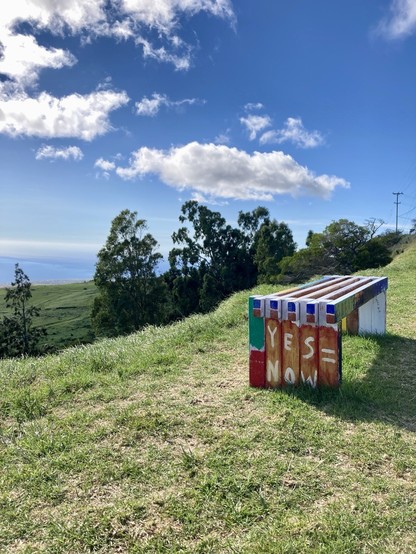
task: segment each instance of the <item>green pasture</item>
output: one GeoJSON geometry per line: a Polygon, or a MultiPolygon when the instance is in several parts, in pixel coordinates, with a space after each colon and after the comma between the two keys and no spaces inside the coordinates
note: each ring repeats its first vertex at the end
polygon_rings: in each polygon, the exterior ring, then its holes
{"type": "MultiPolygon", "coordinates": [[[[194,316],[165,328],[149,328],[130,336],[67,349],[60,354],[34,359],[0,361],[0,551],[10,553],[243,553],[298,554],[416,553],[416,243],[412,244],[383,271],[367,273],[388,275],[388,335],[380,337],[343,337],[343,384],[339,390],[286,389],[282,391],[251,389],[248,385],[247,292],[239,293],[222,303],[213,314],[194,316]]],[[[252,292],[267,293],[273,289],[263,285],[252,292]]]]}
{"type": "MultiPolygon", "coordinates": [[[[90,315],[94,298],[97,293],[96,287],[92,281],[57,285],[32,285],[32,295],[31,304],[41,309],[40,316],[34,319],[34,326],[44,326],[47,330],[48,334],[44,342],[54,350],[77,344],[91,342],[94,337],[90,321],[90,315]]],[[[7,309],[4,302],[5,288],[0,290],[0,318],[7,314],[7,309]]]]}

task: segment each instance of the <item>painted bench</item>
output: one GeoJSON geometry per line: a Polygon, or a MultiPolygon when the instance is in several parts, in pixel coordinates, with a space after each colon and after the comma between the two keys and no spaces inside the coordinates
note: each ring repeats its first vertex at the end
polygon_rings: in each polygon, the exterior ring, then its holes
{"type": "Polygon", "coordinates": [[[343,330],[353,334],[385,334],[386,324],[386,293],[389,280],[385,277],[341,276],[325,276],[317,281],[298,287],[263,296],[250,296],[249,301],[249,381],[251,386],[276,388],[288,385],[308,384],[313,387],[320,386],[336,387],[340,385],[342,374],[342,343],[341,338],[343,330]]]}

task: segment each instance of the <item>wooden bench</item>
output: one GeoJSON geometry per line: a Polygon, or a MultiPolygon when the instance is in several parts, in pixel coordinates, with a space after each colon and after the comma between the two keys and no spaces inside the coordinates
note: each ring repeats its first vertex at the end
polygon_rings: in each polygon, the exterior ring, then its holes
{"type": "Polygon", "coordinates": [[[337,387],[341,383],[342,369],[342,347],[341,334],[342,330],[355,334],[385,334],[386,324],[386,291],[389,283],[387,277],[341,276],[326,276],[319,280],[305,285],[264,296],[250,296],[249,301],[249,381],[251,386],[276,388],[288,385],[308,384],[313,387],[320,386],[337,387]]]}

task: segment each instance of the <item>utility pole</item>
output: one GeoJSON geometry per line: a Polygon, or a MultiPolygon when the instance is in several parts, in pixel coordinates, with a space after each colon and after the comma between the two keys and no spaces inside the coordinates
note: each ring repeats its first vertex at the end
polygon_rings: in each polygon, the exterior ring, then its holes
{"type": "Polygon", "coordinates": [[[396,206],[396,234],[398,231],[398,207],[400,203],[398,200],[399,195],[403,195],[403,193],[401,192],[394,192],[391,194],[396,195],[396,201],[394,202],[396,206]]]}

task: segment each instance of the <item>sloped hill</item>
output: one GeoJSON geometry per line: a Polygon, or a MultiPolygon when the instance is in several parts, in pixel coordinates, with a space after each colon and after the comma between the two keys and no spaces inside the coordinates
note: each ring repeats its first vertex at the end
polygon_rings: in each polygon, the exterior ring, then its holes
{"type": "MultiPolygon", "coordinates": [[[[339,391],[312,391],[305,389],[278,391],[256,390],[248,388],[246,293],[237,294],[208,316],[196,316],[166,328],[150,328],[132,336],[67,350],[57,357],[0,362],[0,457],[0,552],[80,552],[299,553],[416,552],[416,438],[416,350],[415,309],[416,245],[411,246],[378,274],[389,275],[387,337],[344,337],[344,383],[339,391]]],[[[270,287],[259,287],[257,291],[271,291],[270,287]]]]}

